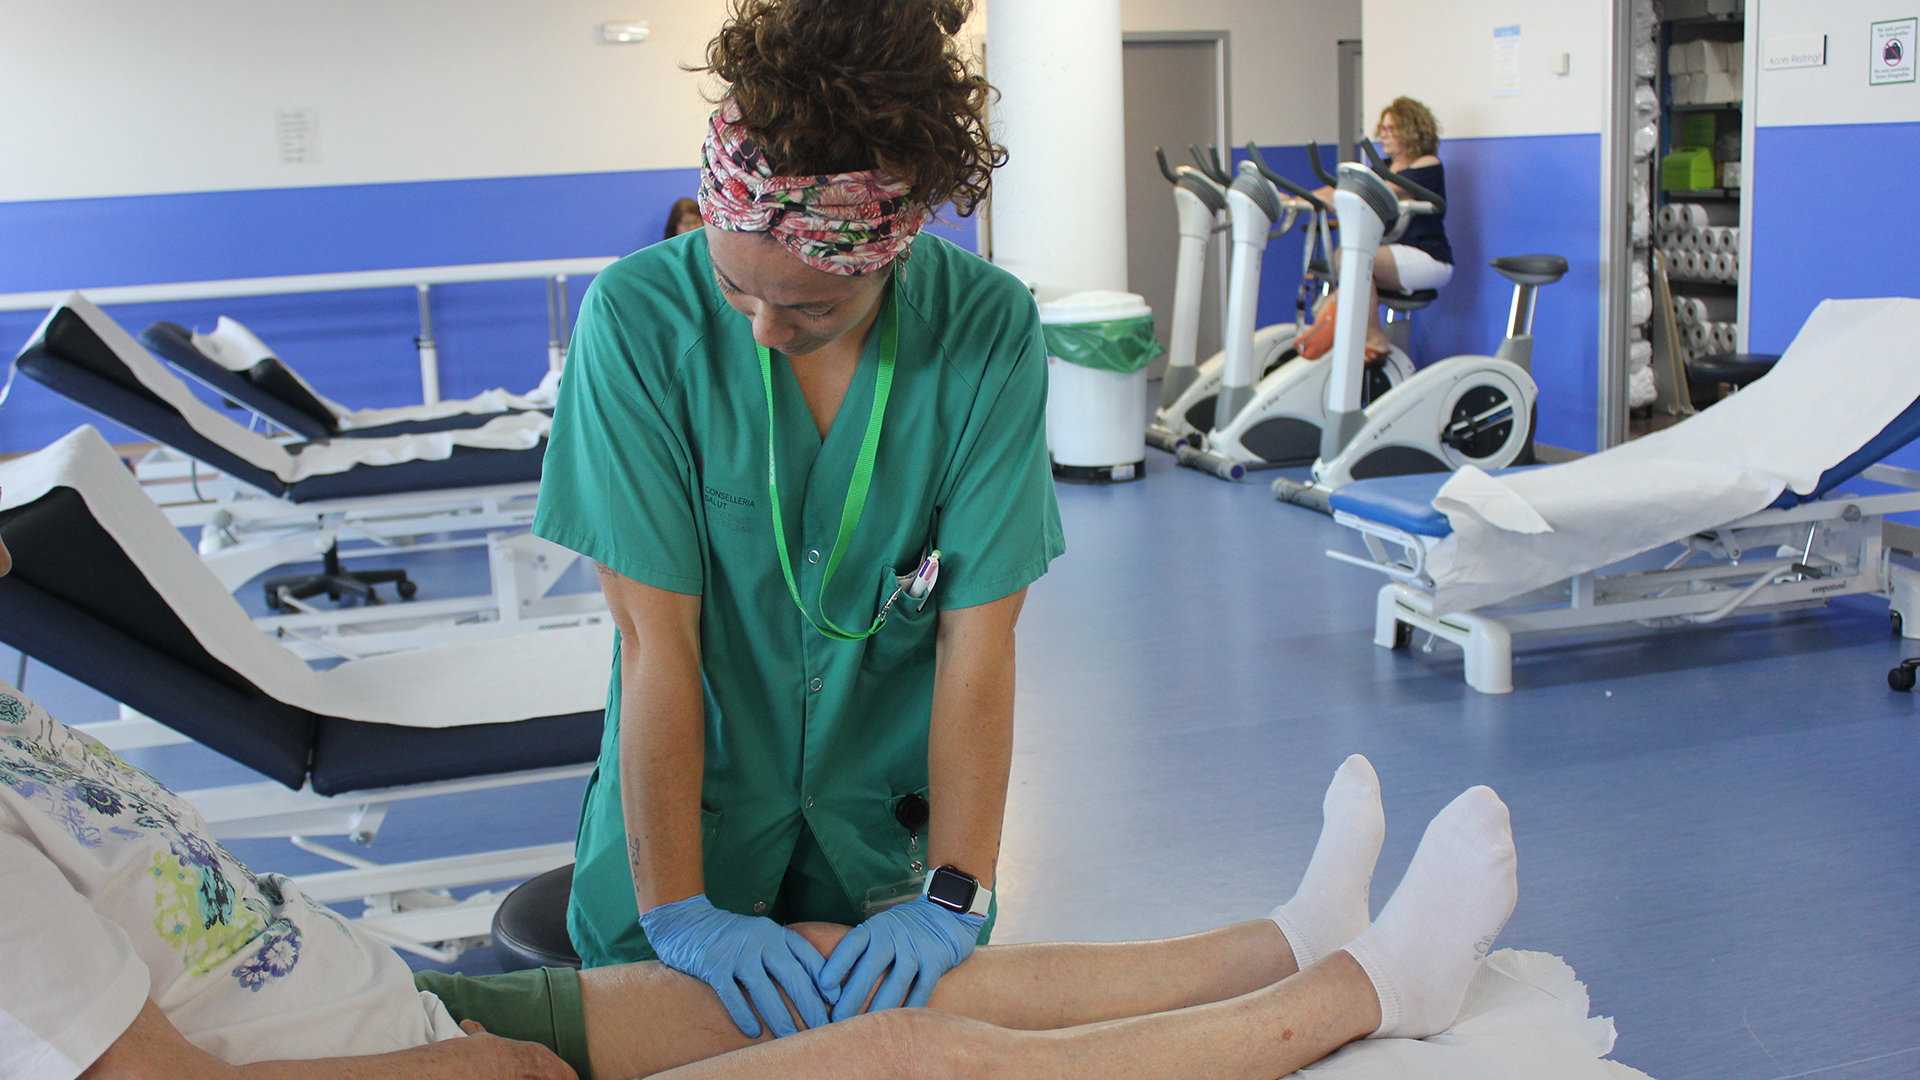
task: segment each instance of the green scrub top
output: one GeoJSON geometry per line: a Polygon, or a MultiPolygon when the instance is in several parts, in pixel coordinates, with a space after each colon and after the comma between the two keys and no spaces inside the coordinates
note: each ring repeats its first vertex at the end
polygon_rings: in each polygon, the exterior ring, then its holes
{"type": "MultiPolygon", "coordinates": [[[[1046,357],[1035,302],[1016,278],[946,241],[922,234],[882,303],[898,306],[897,367],[865,510],[822,603],[821,583],[873,402],[881,312],[829,433],[822,440],[786,358],[773,358],[780,500],[797,586],[810,614],[861,630],[933,547],[944,553],[938,582],[923,609],[902,597],[879,632],[857,643],[831,640],[812,629],[793,604],[777,560],[768,494],[766,398],[749,320],[728,306],[714,282],[704,233],[698,230],[631,255],[600,273],[583,300],[549,440],[534,532],[646,585],[700,596],[706,733],[702,817],[706,895],[721,909],[798,921],[859,922],[924,871],[925,840],[895,819],[900,800],[926,791],[937,612],[999,600],[1031,584],[1064,549],[1044,435],[1046,357]],[[788,867],[825,886],[795,890],[788,867]]],[[[587,967],[653,958],[640,930],[625,843],[618,764],[620,666],[615,655],[600,760],[585,794],[568,922],[574,944],[587,967]]]]}

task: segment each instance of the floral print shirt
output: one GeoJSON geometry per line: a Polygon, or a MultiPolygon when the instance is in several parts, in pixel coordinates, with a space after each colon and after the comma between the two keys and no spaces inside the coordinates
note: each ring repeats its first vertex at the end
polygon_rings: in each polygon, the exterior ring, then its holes
{"type": "Polygon", "coordinates": [[[415,991],[406,965],[391,951],[277,874],[254,875],[211,836],[205,822],[188,803],[97,741],[56,721],[10,686],[0,682],[0,973],[0,1076],[68,1080],[83,1071],[126,1027],[149,997],[194,1044],[230,1062],[382,1053],[460,1034],[437,999],[415,991]]]}

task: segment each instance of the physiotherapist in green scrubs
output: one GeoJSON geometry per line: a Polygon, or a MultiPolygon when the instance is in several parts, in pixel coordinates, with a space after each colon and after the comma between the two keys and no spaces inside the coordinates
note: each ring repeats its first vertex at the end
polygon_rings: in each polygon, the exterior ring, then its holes
{"type": "Polygon", "coordinates": [[[797,107],[814,53],[781,38],[811,32],[786,0],[751,0],[709,46],[710,68],[730,85],[705,140],[700,201],[707,227],[633,254],[600,273],[584,299],[549,440],[535,533],[597,560],[618,636],[601,757],[584,800],[568,925],[586,966],[658,958],[711,984],[745,1033],[795,1031],[780,990],[809,1027],[875,1008],[924,1003],[936,980],[987,937],[1011,755],[1016,622],[1026,589],[1064,549],[1044,438],[1045,355],[1034,301],[1017,279],[920,228],[938,204],[971,212],[1003,154],[985,136],[985,83],[958,62],[956,1],[880,5],[842,36],[873,57],[837,109],[797,107]],[[828,960],[785,926],[802,920],[858,925],[828,960]]]}

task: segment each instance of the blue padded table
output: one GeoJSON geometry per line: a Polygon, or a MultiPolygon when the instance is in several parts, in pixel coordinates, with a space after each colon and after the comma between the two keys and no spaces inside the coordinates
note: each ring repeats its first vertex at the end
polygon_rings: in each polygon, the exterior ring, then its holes
{"type": "MultiPolygon", "coordinates": [[[[19,370],[86,408],[256,488],[295,503],[499,485],[538,483],[547,442],[526,450],[454,446],[449,458],[373,466],[360,465],[342,472],[314,476],[291,483],[229,451],[195,429],[172,405],[145,386],[105,340],[72,308],[61,307],[15,360],[19,370]]],[[[357,433],[371,435],[404,433],[397,427],[357,433]]]]}
{"type": "MultiPolygon", "coordinates": [[[[1419,536],[1444,537],[1452,533],[1450,521],[1430,504],[1452,473],[1425,473],[1358,480],[1336,489],[1328,498],[1331,509],[1419,536]]],[[[1858,450],[1822,474],[1813,490],[1804,496],[1787,489],[1770,506],[1782,510],[1822,498],[1838,486],[1920,436],[1920,401],[1916,401],[1858,450]]],[[[1489,475],[1500,475],[1548,466],[1529,466],[1493,471],[1489,475]]]]}
{"type": "Polygon", "coordinates": [[[37,501],[0,513],[0,535],[13,556],[13,571],[0,580],[0,641],[292,789],[309,783],[314,792],[325,795],[593,762],[597,758],[604,722],[602,710],[502,723],[430,728],[375,723],[325,716],[275,700],[208,653],[114,539],[98,524],[78,491],[58,486],[37,501]]]}
{"type": "Polygon", "coordinates": [[[204,354],[194,345],[192,331],[172,322],[155,322],[138,336],[143,343],[168,363],[237,406],[261,416],[285,430],[319,443],[334,438],[369,438],[477,428],[506,413],[463,413],[437,418],[342,430],[337,417],[282,360],[270,356],[243,372],[232,371],[204,354]]]}

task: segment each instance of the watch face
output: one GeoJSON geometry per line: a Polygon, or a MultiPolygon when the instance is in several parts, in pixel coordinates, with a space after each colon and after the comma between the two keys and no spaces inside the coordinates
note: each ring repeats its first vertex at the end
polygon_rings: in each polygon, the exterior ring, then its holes
{"type": "Polygon", "coordinates": [[[965,912],[971,907],[979,884],[965,873],[944,866],[935,870],[930,878],[927,894],[930,899],[954,911],[965,912]]]}

